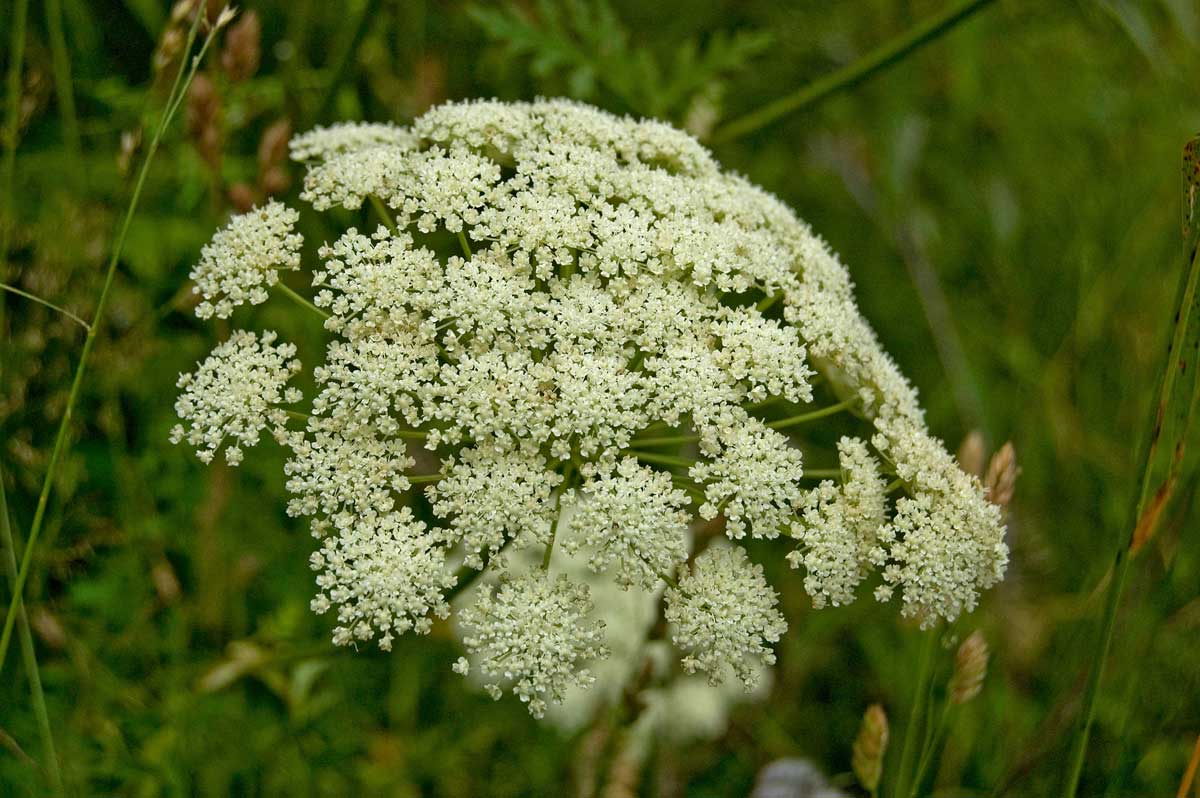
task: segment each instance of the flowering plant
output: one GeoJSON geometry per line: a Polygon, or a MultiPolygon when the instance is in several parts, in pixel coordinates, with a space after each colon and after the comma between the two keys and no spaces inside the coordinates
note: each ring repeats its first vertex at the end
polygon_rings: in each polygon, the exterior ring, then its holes
{"type": "Polygon", "coordinates": [[[750,685],[786,627],[773,591],[737,540],[784,537],[815,606],[846,604],[874,571],[880,601],[899,593],[901,612],[928,626],[974,608],[980,592],[1002,578],[1008,557],[1000,511],[925,427],[917,398],[855,306],[849,274],[821,240],[781,202],[720,167],[695,139],[660,122],[623,119],[565,100],[528,103],[473,102],[436,107],[407,128],[369,123],[320,128],[292,140],[291,155],[308,166],[302,197],[318,211],[371,205],[381,221],[372,229],[350,228],[320,248],[311,304],[280,281],[279,271],[301,268],[297,213],[276,201],[233,219],[205,249],[194,272],[200,317],[225,317],[279,289],[321,315],[330,337],[307,414],[295,409],[303,397],[286,383],[299,368],[295,348],[270,333],[237,332],[181,383],[175,439],[196,446],[206,463],[221,449],[234,466],[265,429],[292,452],[286,468],[290,514],[308,517],[318,540],[316,612],[337,609],[336,644],[372,639],[388,649],[397,633],[426,632],[477,574],[488,573],[459,617],[464,641],[495,696],[508,686],[538,715],[570,685],[589,682],[587,663],[606,654],[603,619],[595,617],[587,586],[551,569],[553,550],[583,553],[591,569],[622,585],[664,591],[664,617],[685,669],[718,680],[731,673],[750,685]],[[841,411],[862,429],[836,441],[837,468],[808,468],[821,447],[796,433],[841,411]],[[733,545],[709,545],[712,536],[692,529],[699,521],[721,524],[733,545]],[[518,551],[542,552],[532,565],[518,551]]]}

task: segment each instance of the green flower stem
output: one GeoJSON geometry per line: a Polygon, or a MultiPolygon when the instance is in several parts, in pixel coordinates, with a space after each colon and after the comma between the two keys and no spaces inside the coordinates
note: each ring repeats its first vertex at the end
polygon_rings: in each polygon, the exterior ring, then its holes
{"type": "Polygon", "coordinates": [[[791,113],[812,105],[838,92],[852,87],[899,61],[949,31],[976,12],[990,4],[994,0],[960,0],[943,11],[918,23],[906,31],[848,65],[812,82],[796,91],[738,119],[728,123],[714,132],[710,141],[715,144],[727,142],[759,129],[791,113]]]}
{"type": "Polygon", "coordinates": [[[472,258],[473,253],[465,234],[462,230],[458,230],[457,236],[458,240],[466,258],[468,259],[472,258]]]}
{"type": "Polygon", "coordinates": [[[306,309],[319,315],[324,319],[329,319],[331,314],[319,308],[309,300],[298,293],[280,281],[274,287],[278,289],[286,296],[290,299],[306,309]]]}
{"type": "Polygon", "coordinates": [[[84,329],[90,329],[90,325],[80,317],[73,313],[63,308],[37,296],[22,290],[6,283],[0,282],[0,291],[6,291],[38,303],[67,317],[84,327],[84,329]]]}
{"type": "Polygon", "coordinates": [[[932,761],[934,753],[941,749],[944,743],[948,727],[951,705],[948,700],[944,706],[936,726],[930,726],[930,733],[926,735],[926,740],[919,758],[919,762],[908,798],[917,798],[927,775],[927,771],[932,761]]]}
{"type": "Polygon", "coordinates": [[[679,457],[654,453],[640,451],[632,449],[626,449],[626,453],[634,456],[638,459],[648,463],[685,468],[689,468],[695,464],[694,461],[679,457]]]}
{"type": "MultiPolygon", "coordinates": [[[[0,672],[2,672],[17,615],[22,604],[23,590],[31,568],[34,550],[41,532],[50,492],[66,443],[88,363],[108,301],[117,268],[132,220],[137,210],[149,170],[160,143],[216,33],[215,27],[206,37],[197,56],[190,60],[185,56],[182,60],[163,113],[147,151],[113,247],[93,320],[86,336],[64,409],[41,489],[29,535],[25,546],[0,640],[0,672]]],[[[202,14],[197,14],[190,30],[183,52],[189,54],[194,44],[202,14]]]]}
{"type": "Polygon", "coordinates": [[[777,430],[785,429],[835,414],[850,407],[856,402],[852,399],[847,399],[833,405],[809,412],[767,423],[768,427],[777,430]]]}
{"type": "Polygon", "coordinates": [[[908,723],[904,733],[904,742],[897,774],[896,786],[893,793],[896,798],[907,798],[910,794],[911,774],[913,770],[917,738],[923,727],[928,710],[929,694],[932,672],[933,653],[937,642],[937,635],[935,631],[924,632],[925,638],[922,644],[918,669],[918,680],[908,723]]]}
{"type": "Polygon", "coordinates": [[[765,297],[757,303],[756,310],[761,313],[767,311],[777,303],[782,297],[782,291],[765,297]]]}
{"type": "MultiPolygon", "coordinates": [[[[49,779],[53,795],[64,795],[64,788],[51,728],[33,640],[24,605],[18,609],[18,635],[27,678],[30,684],[33,708],[43,745],[44,768],[49,779]]],[[[0,545],[4,550],[4,563],[10,582],[15,586],[18,574],[17,563],[15,555],[16,548],[11,528],[2,470],[0,470],[0,545]]]]}
{"type": "Polygon", "coordinates": [[[891,493],[905,484],[905,481],[901,478],[896,478],[888,484],[885,490],[885,493],[890,494],[891,493]]]}
{"type": "Polygon", "coordinates": [[[394,233],[397,229],[396,223],[387,207],[380,198],[374,195],[370,195],[369,199],[375,212],[388,229],[394,233]]]}
{"type": "Polygon", "coordinates": [[[416,475],[406,476],[406,479],[412,484],[426,484],[435,482],[445,478],[445,474],[438,474],[416,475]]]}
{"type": "Polygon", "coordinates": [[[807,477],[825,479],[841,478],[843,472],[839,469],[804,469],[803,476],[807,477]]]}
{"type": "Polygon", "coordinates": [[[669,436],[642,438],[634,438],[631,443],[639,447],[644,446],[651,446],[694,443],[700,440],[699,435],[677,435],[675,436],[669,436]]]}

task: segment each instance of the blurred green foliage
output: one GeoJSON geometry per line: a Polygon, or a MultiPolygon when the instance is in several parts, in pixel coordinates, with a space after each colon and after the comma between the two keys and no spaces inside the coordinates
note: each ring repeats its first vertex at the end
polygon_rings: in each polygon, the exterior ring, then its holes
{"type": "MultiPolygon", "coordinates": [[[[448,667],[459,654],[446,630],[399,644],[395,652],[333,650],[326,621],[309,613],[311,539],[284,512],[279,453],[269,447],[238,470],[204,467],[167,443],[177,372],[188,369],[228,329],[197,323],[188,310],[187,274],[202,245],[231,209],[273,195],[294,199],[299,170],[279,160],[281,135],[338,119],[407,120],[442,99],[568,94],[616,111],[665,117],[702,135],[847,62],[941,7],[939,0],[875,0],[853,3],[562,1],[467,6],[450,2],[249,0],[262,28],[258,58],[227,35],[153,167],[148,193],[132,230],[26,594],[63,771],[72,795],[566,795],[581,741],[531,720],[521,705],[476,695],[448,667]]],[[[1200,127],[1200,11],[1188,0],[1079,0],[1052,4],[1001,2],[867,84],[716,149],[717,158],[787,200],[850,264],[862,308],[924,396],[933,429],[953,444],[977,427],[993,446],[1012,438],[1022,470],[1010,527],[1013,561],[1008,579],[954,633],[983,628],[994,654],[982,697],[961,712],[937,779],[967,795],[1049,795],[1060,787],[1111,556],[1136,487],[1134,452],[1168,331],[1180,259],[1180,160],[1183,143],[1200,127]]],[[[149,0],[63,0],[62,11],[83,152],[74,152],[71,119],[56,94],[53,43],[44,5],[33,4],[22,82],[15,202],[1,210],[15,237],[2,279],[90,318],[141,135],[165,96],[172,58],[168,7],[149,0]]],[[[815,612],[772,546],[758,547],[790,621],[769,701],[739,708],[726,735],[701,745],[654,753],[641,787],[644,795],[745,796],[762,765],[778,757],[809,756],[831,774],[848,773],[851,743],[866,705],[879,700],[899,726],[914,690],[917,635],[873,601],[815,612]]],[[[1174,795],[1200,727],[1200,559],[1194,479],[1181,489],[1163,530],[1133,566],[1081,794],[1174,795]]],[[[0,452],[17,531],[27,530],[83,334],[78,325],[37,305],[4,295],[0,382],[0,452]]],[[[36,728],[18,656],[0,679],[0,795],[41,795],[36,728]]],[[[274,301],[252,312],[314,355],[320,334],[274,301]]]]}

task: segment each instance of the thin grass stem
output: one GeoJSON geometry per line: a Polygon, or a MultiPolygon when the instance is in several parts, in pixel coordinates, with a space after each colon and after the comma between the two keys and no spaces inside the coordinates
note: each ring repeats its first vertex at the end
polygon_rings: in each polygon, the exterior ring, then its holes
{"type": "MultiPolygon", "coordinates": [[[[64,795],[64,787],[50,723],[33,640],[24,604],[18,608],[19,615],[17,625],[19,640],[27,679],[30,684],[33,709],[43,747],[44,768],[54,795],[64,795]]],[[[15,552],[16,548],[14,537],[11,529],[2,469],[0,469],[0,546],[4,551],[4,564],[10,583],[15,586],[18,574],[15,552]]]]}
{"type": "Polygon", "coordinates": [[[47,32],[51,48],[55,90],[63,131],[63,136],[69,153],[81,174],[85,177],[80,132],[74,97],[71,64],[63,28],[63,17],[62,0],[46,0],[45,7],[47,32]]]}
{"type": "Polygon", "coordinates": [[[960,0],[945,10],[922,21],[848,65],[814,81],[794,92],[742,117],[728,123],[714,132],[710,141],[715,144],[725,143],[766,126],[784,116],[812,105],[838,92],[851,88],[890,66],[946,33],[995,0],[960,0]]]}
{"type": "MultiPolygon", "coordinates": [[[[183,57],[164,111],[148,148],[114,244],[92,322],[85,339],[68,395],[36,506],[34,517],[25,546],[0,640],[0,672],[2,672],[18,611],[21,607],[23,590],[31,568],[34,550],[41,532],[50,493],[64,451],[88,362],[96,341],[118,265],[132,220],[138,208],[149,170],[162,138],[217,31],[215,27],[206,37],[197,56],[191,59],[183,57]]],[[[203,13],[197,13],[190,30],[183,53],[191,53],[203,13]]]]}
{"type": "MultiPolygon", "coordinates": [[[[12,235],[16,225],[15,206],[13,199],[15,175],[15,158],[19,132],[22,76],[24,61],[28,0],[14,0],[11,10],[10,25],[9,63],[6,78],[6,101],[3,134],[3,160],[0,169],[0,281],[7,280],[12,235]]],[[[5,299],[0,293],[0,336],[5,328],[5,299]]]]}
{"type": "MultiPolygon", "coordinates": [[[[1200,347],[1200,331],[1195,322],[1200,311],[1200,227],[1191,198],[1196,187],[1192,170],[1185,170],[1189,181],[1185,183],[1186,233],[1185,257],[1174,309],[1171,340],[1159,374],[1154,400],[1145,423],[1139,451],[1139,490],[1121,534],[1117,535],[1114,562],[1106,577],[1109,581],[1100,628],[1096,642],[1070,757],[1063,797],[1076,798],[1079,787],[1096,712],[1096,704],[1115,632],[1116,618],[1134,555],[1153,535],[1178,483],[1185,450],[1200,397],[1200,387],[1191,353],[1200,347]]],[[[1200,149],[1200,137],[1185,146],[1185,162],[1200,149]]]]}
{"type": "Polygon", "coordinates": [[[6,283],[0,282],[0,291],[5,291],[22,297],[42,305],[67,317],[79,324],[86,330],[90,330],[90,325],[85,320],[73,313],[61,307],[42,298],[13,286],[6,283]]]}

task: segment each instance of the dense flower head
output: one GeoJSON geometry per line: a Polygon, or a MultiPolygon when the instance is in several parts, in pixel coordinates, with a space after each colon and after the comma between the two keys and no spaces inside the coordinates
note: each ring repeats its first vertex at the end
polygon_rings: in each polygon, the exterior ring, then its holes
{"type": "Polygon", "coordinates": [[[886,522],[887,484],[880,474],[878,461],[871,455],[865,441],[844,436],[837,445],[843,477],[841,485],[826,479],[805,495],[791,534],[800,541],[800,547],[787,555],[788,563],[806,570],[805,587],[817,608],[829,603],[836,606],[853,601],[855,589],[869,571],[870,565],[881,565],[887,556],[878,542],[878,537],[886,522]]]}
{"type": "Polygon", "coordinates": [[[269,287],[278,283],[278,269],[299,269],[302,238],[292,230],[299,217],[297,212],[276,201],[272,201],[264,206],[236,216],[203,248],[200,260],[189,276],[195,281],[193,292],[202,296],[202,301],[196,306],[195,313],[199,318],[228,318],[236,306],[246,303],[261,304],[267,300],[269,287]]]}
{"type": "MultiPolygon", "coordinates": [[[[695,139],[662,123],[620,118],[581,104],[550,100],[530,103],[471,102],[438,106],[408,126],[353,124],[316,129],[292,140],[292,155],[308,168],[301,197],[317,211],[353,220],[318,247],[311,294],[328,338],[308,416],[285,430],[277,406],[286,365],[265,373],[239,366],[186,384],[180,413],[194,427],[188,439],[213,451],[226,434],[247,445],[268,425],[292,452],[286,467],[291,514],[308,517],[320,543],[318,610],[338,608],[337,643],[423,631],[478,574],[484,585],[458,620],[492,684],[509,684],[537,715],[604,650],[602,627],[581,585],[553,569],[555,547],[584,556],[590,568],[624,588],[669,589],[666,613],[687,669],[752,682],[785,627],[772,590],[736,540],[790,536],[814,604],[851,602],[863,580],[873,579],[880,600],[898,590],[903,612],[928,624],[973,608],[981,591],[1002,577],[1007,555],[1000,512],[925,427],[917,397],[856,308],[849,274],[823,241],[778,200],[720,167],[695,139]],[[826,452],[807,431],[824,418],[860,431],[826,452]],[[702,524],[736,542],[717,544],[690,528],[702,524]],[[837,480],[815,467],[837,455],[837,480]]],[[[279,269],[297,265],[296,213],[273,203],[232,221],[203,253],[194,278],[215,316],[243,301],[262,302],[279,269]]]]}
{"type": "Polygon", "coordinates": [[[756,686],[759,676],[758,665],[773,665],[776,659],[769,644],[777,642],[787,628],[784,618],[776,608],[777,596],[767,584],[761,566],[750,562],[742,548],[729,545],[715,545],[702,553],[674,587],[666,591],[666,620],[673,625],[672,638],[684,653],[682,664],[688,673],[705,672],[713,684],[721,682],[727,669],[731,671],[749,688],[756,686]]]}
{"type": "Polygon", "coordinates": [[[530,713],[541,718],[548,699],[561,701],[565,688],[572,684],[589,685],[593,677],[584,665],[587,661],[606,656],[602,621],[587,620],[593,606],[586,586],[572,581],[562,574],[556,578],[538,570],[504,582],[496,590],[486,589],[459,617],[466,631],[463,641],[468,651],[479,656],[480,666],[493,697],[500,698],[502,683],[510,683],[514,694],[529,705],[530,713]]]}
{"type": "Polygon", "coordinates": [[[226,461],[231,465],[238,465],[243,457],[242,447],[256,445],[263,429],[270,428],[282,435],[288,415],[279,405],[298,402],[302,398],[298,389],[285,387],[288,379],[301,369],[300,361],[295,359],[296,349],[292,344],[275,344],[278,335],[271,330],[260,335],[239,329],[225,342],[216,347],[194,373],[181,374],[176,385],[183,390],[175,404],[175,411],[184,423],[175,425],[171,432],[171,441],[177,444],[184,441],[198,449],[197,456],[207,464],[224,444],[226,461]]]}

